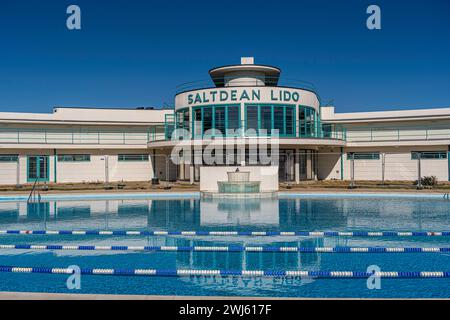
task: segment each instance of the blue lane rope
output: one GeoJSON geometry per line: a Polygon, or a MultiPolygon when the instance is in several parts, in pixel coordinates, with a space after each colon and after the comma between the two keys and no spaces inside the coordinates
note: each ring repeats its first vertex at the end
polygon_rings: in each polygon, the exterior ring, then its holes
{"type": "MultiPolygon", "coordinates": [[[[138,276],[161,277],[176,277],[199,276],[219,276],[223,277],[230,276],[259,277],[304,277],[330,279],[333,278],[368,278],[373,276],[381,278],[409,278],[450,278],[450,271],[396,271],[374,272],[374,273],[359,271],[312,271],[290,270],[223,270],[203,269],[199,270],[179,269],[113,269],[87,268],[83,268],[79,270],[81,275],[99,275],[122,276],[138,276]]],[[[0,272],[7,273],[20,273],[59,274],[63,274],[67,275],[76,273],[75,269],[69,268],[39,267],[26,267],[0,266],[0,272]]]]}
{"type": "Polygon", "coordinates": [[[391,232],[393,231],[383,232],[358,231],[350,232],[326,231],[311,232],[303,231],[131,231],[113,230],[109,231],[93,230],[0,230],[0,235],[4,234],[27,235],[92,235],[115,236],[203,236],[288,236],[319,237],[416,237],[446,237],[450,236],[450,231],[436,232],[415,231],[403,232],[391,232]]]}
{"type": "Polygon", "coordinates": [[[0,249],[27,250],[47,250],[54,251],[65,250],[88,251],[133,251],[156,252],[188,252],[192,251],[203,252],[264,252],[272,253],[276,252],[307,253],[433,253],[450,252],[450,247],[351,247],[347,246],[333,247],[310,247],[282,246],[241,246],[237,245],[221,246],[133,246],[115,245],[111,246],[89,245],[60,245],[56,244],[48,245],[29,245],[31,244],[8,245],[0,244],[0,249]]]}

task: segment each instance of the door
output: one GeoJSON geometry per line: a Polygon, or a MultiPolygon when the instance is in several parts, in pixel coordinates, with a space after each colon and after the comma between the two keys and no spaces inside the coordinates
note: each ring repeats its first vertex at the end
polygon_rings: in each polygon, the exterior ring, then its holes
{"type": "Polygon", "coordinates": [[[37,180],[40,181],[45,181],[43,182],[49,181],[49,156],[29,156],[28,158],[27,173],[27,178],[28,182],[33,182],[37,180]]]}
{"type": "Polygon", "coordinates": [[[279,180],[285,182],[289,182],[294,180],[295,179],[294,174],[294,154],[293,150],[281,150],[279,158],[279,180]]]}

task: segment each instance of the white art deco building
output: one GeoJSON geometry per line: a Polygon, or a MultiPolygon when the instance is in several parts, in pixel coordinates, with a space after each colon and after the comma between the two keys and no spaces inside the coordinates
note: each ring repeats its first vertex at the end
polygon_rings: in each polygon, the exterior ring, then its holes
{"type": "Polygon", "coordinates": [[[145,108],[131,109],[54,108],[51,114],[0,112],[0,185],[10,185],[32,183],[37,180],[48,183],[134,181],[147,181],[153,178],[173,181],[182,180],[194,183],[206,178],[213,184],[227,171],[244,166],[256,174],[267,165],[257,157],[253,160],[250,144],[277,142],[276,182],[298,182],[305,180],[351,180],[416,180],[418,164],[422,176],[435,176],[441,181],[449,181],[450,161],[450,108],[373,112],[340,113],[332,106],[322,105],[318,94],[310,87],[283,81],[280,68],[254,64],[253,58],[241,58],[241,64],[218,67],[209,71],[211,79],[207,82],[193,82],[177,87],[174,109],[145,108]],[[230,143],[235,146],[222,154],[214,154],[217,163],[209,163],[195,157],[193,152],[191,158],[175,164],[172,160],[173,148],[180,144],[180,140],[192,149],[204,150],[212,143],[230,143]]]}

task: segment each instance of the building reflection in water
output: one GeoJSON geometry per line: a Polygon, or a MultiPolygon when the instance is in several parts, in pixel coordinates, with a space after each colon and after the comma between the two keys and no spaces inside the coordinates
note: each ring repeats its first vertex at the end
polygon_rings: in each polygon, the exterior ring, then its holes
{"type": "MultiPolygon", "coordinates": [[[[28,204],[24,202],[0,202],[0,229],[63,229],[166,230],[226,230],[277,231],[302,230],[306,231],[321,230],[346,230],[350,228],[357,228],[361,230],[394,229],[398,228],[414,230],[431,229],[435,226],[448,225],[448,202],[432,200],[393,199],[385,200],[376,199],[324,198],[296,198],[273,200],[266,199],[246,200],[219,199],[201,200],[194,198],[179,199],[91,200],[83,201],[44,201],[38,204],[28,204]]],[[[271,270],[290,269],[317,270],[328,255],[308,253],[183,252],[162,254],[166,258],[175,263],[177,268],[247,270],[258,269],[271,270]]],[[[313,247],[340,245],[338,238],[241,237],[151,237],[138,239],[149,245],[168,246],[205,246],[238,245],[246,246],[261,245],[313,247]]],[[[192,277],[182,280],[191,282],[218,281],[214,279],[192,277]]],[[[261,285],[270,284],[275,280],[252,279],[261,285]]],[[[130,239],[124,237],[120,239],[126,245],[130,239]]],[[[240,282],[243,286],[249,283],[241,278],[240,282]]],[[[89,241],[89,239],[76,238],[76,241],[89,241]]],[[[236,282],[229,289],[235,288],[236,282]]],[[[109,241],[106,237],[101,240],[109,241]]]]}
{"type": "Polygon", "coordinates": [[[108,221],[114,219],[123,222],[123,227],[134,226],[141,228],[183,230],[216,230],[220,229],[229,230],[233,229],[242,230],[343,230],[350,227],[369,230],[377,227],[385,229],[399,228],[406,229],[432,229],[434,225],[448,221],[448,202],[431,200],[395,199],[384,200],[380,199],[320,198],[297,198],[273,200],[266,199],[224,200],[213,199],[207,200],[200,200],[196,198],[187,198],[183,199],[88,200],[78,201],[44,201],[40,203],[12,202],[0,202],[0,224],[52,222],[76,221],[76,225],[86,228],[95,227],[110,228],[108,221]],[[99,225],[102,218],[106,221],[103,225],[99,225]]]}

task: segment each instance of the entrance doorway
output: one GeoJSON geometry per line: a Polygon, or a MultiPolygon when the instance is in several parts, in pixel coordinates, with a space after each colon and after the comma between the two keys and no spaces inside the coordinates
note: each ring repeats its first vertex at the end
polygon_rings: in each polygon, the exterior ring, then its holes
{"type": "Polygon", "coordinates": [[[295,155],[294,150],[280,150],[279,159],[279,181],[283,182],[287,182],[294,181],[295,179],[295,165],[294,163],[295,159],[295,155]]]}
{"type": "Polygon", "coordinates": [[[41,181],[45,182],[49,181],[49,156],[28,156],[27,161],[27,182],[41,181]]]}

